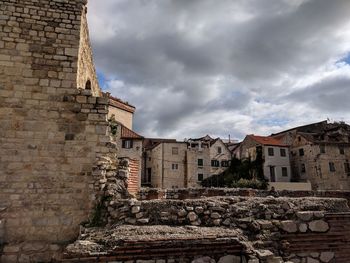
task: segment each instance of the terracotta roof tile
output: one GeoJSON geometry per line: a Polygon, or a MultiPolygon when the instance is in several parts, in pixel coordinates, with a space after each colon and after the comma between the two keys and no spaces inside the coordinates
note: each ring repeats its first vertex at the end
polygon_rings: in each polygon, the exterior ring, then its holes
{"type": "Polygon", "coordinates": [[[135,132],[129,129],[123,125],[121,125],[121,138],[124,139],[137,139],[141,140],[144,138],[135,132]]]}
{"type": "Polygon", "coordinates": [[[275,138],[267,136],[260,136],[252,135],[248,135],[248,137],[257,142],[263,145],[278,146],[284,147],[288,147],[288,145],[284,144],[279,140],[275,138]]]}

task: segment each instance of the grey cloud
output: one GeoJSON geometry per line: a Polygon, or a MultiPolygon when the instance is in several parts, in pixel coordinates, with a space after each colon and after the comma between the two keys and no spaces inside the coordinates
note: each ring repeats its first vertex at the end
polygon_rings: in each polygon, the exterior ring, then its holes
{"type": "MultiPolygon", "coordinates": [[[[124,89],[116,89],[111,83],[106,88],[137,106],[135,128],[146,136],[174,134],[181,137],[185,125],[194,133],[204,131],[224,134],[229,133],[223,129],[233,129],[230,133],[241,134],[246,130],[260,127],[259,119],[266,119],[272,113],[267,109],[261,110],[265,102],[273,103],[275,110],[281,110],[279,119],[290,119],[291,112],[284,94],[294,93],[288,97],[294,104],[299,102],[294,98],[303,97],[293,89],[298,86],[299,80],[304,78],[319,79],[320,83],[313,88],[307,86],[304,91],[322,92],[319,101],[334,99],[338,96],[327,93],[320,76],[327,70],[326,64],[333,62],[350,50],[349,20],[350,1],[346,0],[263,0],[224,0],[220,1],[210,0],[148,0],[104,0],[104,5],[98,0],[90,0],[89,11],[92,41],[97,68],[109,78],[117,78],[125,84],[124,89]],[[220,115],[223,110],[233,115],[231,120],[228,116],[221,125],[213,118],[211,129],[199,123],[193,129],[191,121],[197,121],[199,115],[212,117],[212,112],[220,115]],[[246,127],[231,126],[237,116],[251,123],[246,127]]],[[[340,112],[341,108],[336,105],[322,108],[312,102],[319,109],[318,116],[323,114],[324,110],[340,112]]],[[[343,85],[338,80],[333,85],[343,85]]],[[[261,129],[269,129],[268,124],[261,129]]],[[[305,98],[299,99],[305,104],[305,98]]]]}
{"type": "Polygon", "coordinates": [[[326,112],[349,112],[350,108],[350,76],[337,76],[323,80],[305,88],[292,93],[286,99],[290,99],[296,102],[301,102],[316,108],[321,111],[326,112]]]}

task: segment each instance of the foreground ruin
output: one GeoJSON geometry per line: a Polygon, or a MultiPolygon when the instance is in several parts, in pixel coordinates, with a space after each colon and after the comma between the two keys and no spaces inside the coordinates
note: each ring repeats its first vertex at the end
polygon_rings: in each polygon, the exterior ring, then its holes
{"type": "Polygon", "coordinates": [[[78,261],[83,259],[87,262],[99,262],[141,260],[152,260],[158,262],[190,262],[194,260],[201,262],[213,262],[230,254],[230,262],[253,262],[348,262],[349,258],[350,240],[348,234],[350,230],[350,214],[346,199],[313,198],[293,198],[268,196],[264,198],[236,197],[216,197],[196,199],[176,200],[154,200],[148,201],[126,200],[112,200],[107,203],[108,226],[104,228],[89,228],[85,230],[77,241],[66,248],[64,261],[78,261]]]}

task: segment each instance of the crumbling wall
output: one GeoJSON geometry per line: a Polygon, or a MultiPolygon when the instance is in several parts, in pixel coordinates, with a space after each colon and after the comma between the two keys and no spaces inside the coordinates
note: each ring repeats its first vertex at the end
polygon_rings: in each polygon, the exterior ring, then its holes
{"type": "Polygon", "coordinates": [[[102,229],[87,229],[79,240],[67,248],[67,252],[72,258],[85,256],[87,261],[90,257],[102,256],[101,261],[106,262],[114,260],[167,260],[175,258],[175,262],[190,262],[196,257],[210,257],[209,262],[214,262],[227,254],[244,256],[235,258],[234,262],[271,263],[330,262],[334,263],[349,262],[350,258],[348,252],[350,248],[350,240],[347,234],[350,229],[350,225],[348,221],[350,217],[349,208],[345,199],[316,198],[277,198],[271,196],[262,198],[242,197],[219,197],[185,200],[157,200],[149,201],[127,200],[111,200],[108,204],[108,217],[109,227],[102,229]],[[217,241],[230,239],[231,247],[223,243],[220,251],[217,241]],[[176,257],[181,249],[181,259],[176,257]]]}

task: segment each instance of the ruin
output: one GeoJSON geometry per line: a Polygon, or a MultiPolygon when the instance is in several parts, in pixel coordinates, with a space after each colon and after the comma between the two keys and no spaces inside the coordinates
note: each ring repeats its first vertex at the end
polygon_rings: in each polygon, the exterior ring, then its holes
{"type": "Polygon", "coordinates": [[[109,97],[103,95],[98,85],[88,33],[86,14],[86,0],[1,0],[0,12],[0,214],[0,252],[1,262],[126,262],[191,262],[245,262],[250,263],[295,262],[329,262],[344,263],[350,261],[349,220],[350,216],[347,195],[328,195],[343,198],[300,197],[275,197],[270,194],[252,195],[236,194],[225,190],[199,190],[195,193],[177,191],[164,193],[168,197],[152,200],[151,195],[159,197],[162,193],[141,193],[140,200],[131,199],[128,190],[128,175],[130,168],[127,162],[118,161],[117,143],[111,134],[108,119],[109,97]]]}

